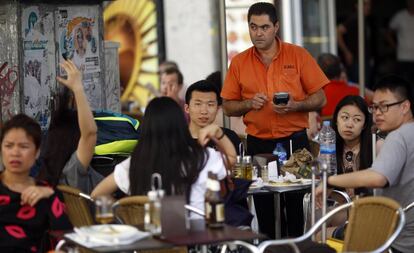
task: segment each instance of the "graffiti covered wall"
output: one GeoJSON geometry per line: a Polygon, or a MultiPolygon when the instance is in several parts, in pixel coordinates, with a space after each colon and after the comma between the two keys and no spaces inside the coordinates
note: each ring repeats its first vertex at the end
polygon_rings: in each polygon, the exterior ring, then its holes
{"type": "Polygon", "coordinates": [[[10,1],[0,0],[0,43],[1,47],[0,54],[0,113],[1,111],[0,120],[0,124],[8,119],[13,115],[20,112],[20,96],[19,75],[19,71],[17,67],[19,65],[18,46],[17,40],[18,36],[18,24],[17,15],[18,9],[16,4],[10,1]]]}

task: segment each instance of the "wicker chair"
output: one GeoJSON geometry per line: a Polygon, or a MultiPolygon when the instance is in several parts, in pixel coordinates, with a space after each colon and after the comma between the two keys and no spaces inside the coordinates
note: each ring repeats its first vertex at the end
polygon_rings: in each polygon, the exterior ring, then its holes
{"type": "Polygon", "coordinates": [[[337,213],[350,208],[349,221],[346,231],[343,249],[343,252],[383,252],[389,248],[392,243],[400,233],[405,223],[405,216],[404,211],[396,201],[385,197],[367,197],[358,199],[352,202],[340,206],[331,211],[323,217],[306,233],[298,238],[279,240],[271,240],[263,242],[259,245],[260,252],[264,252],[266,248],[272,245],[281,245],[301,242],[307,239],[319,229],[319,227],[337,213]]]}
{"type": "MultiPolygon", "coordinates": [[[[62,192],[63,195],[67,213],[70,221],[74,227],[89,226],[95,224],[93,217],[91,213],[90,205],[93,201],[89,195],[82,193],[79,189],[65,185],[58,185],[57,189],[62,192]]],[[[80,253],[89,253],[94,252],[84,248],[79,248],[80,253]]],[[[66,243],[65,240],[62,240],[63,244],[62,245],[66,243]]]]}
{"type": "Polygon", "coordinates": [[[57,185],[57,189],[62,192],[66,206],[67,213],[69,218],[71,222],[74,227],[89,226],[95,224],[89,205],[93,200],[87,195],[83,193],[78,189],[65,185],[57,185]]]}
{"type": "MultiPolygon", "coordinates": [[[[113,213],[116,220],[121,223],[130,225],[141,226],[144,224],[144,217],[145,213],[144,209],[144,205],[149,202],[148,197],[144,196],[129,196],[121,199],[114,203],[113,208],[113,213]]],[[[142,253],[187,253],[187,247],[173,247],[173,248],[139,251],[142,253]]]]}
{"type": "Polygon", "coordinates": [[[144,205],[149,202],[148,197],[144,196],[128,196],[130,197],[125,197],[121,199],[114,203],[113,208],[113,212],[115,219],[119,222],[123,224],[136,225],[140,226],[144,224],[144,216],[145,212],[144,209],[144,205]]]}

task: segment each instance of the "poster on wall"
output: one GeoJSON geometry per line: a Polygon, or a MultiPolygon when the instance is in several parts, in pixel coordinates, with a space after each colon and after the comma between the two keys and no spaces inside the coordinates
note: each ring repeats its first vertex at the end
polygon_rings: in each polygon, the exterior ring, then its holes
{"type": "Polygon", "coordinates": [[[24,73],[23,85],[24,97],[23,104],[25,113],[38,121],[43,130],[47,129],[50,117],[50,108],[49,103],[51,96],[51,75],[48,69],[48,53],[49,43],[54,43],[49,39],[53,31],[53,17],[50,12],[43,15],[40,15],[38,7],[26,7],[22,13],[22,31],[24,54],[24,65],[23,69],[24,73]]]}
{"type": "MultiPolygon", "coordinates": [[[[72,6],[59,8],[56,14],[57,20],[56,26],[57,32],[57,37],[59,48],[59,63],[65,59],[69,59],[73,61],[76,66],[80,69],[83,74],[83,81],[86,94],[93,108],[99,107],[100,101],[100,88],[101,73],[99,52],[100,52],[98,36],[99,36],[99,28],[98,24],[99,16],[99,9],[94,6],[72,6]]],[[[60,68],[59,75],[65,75],[64,70],[60,68]]]]}

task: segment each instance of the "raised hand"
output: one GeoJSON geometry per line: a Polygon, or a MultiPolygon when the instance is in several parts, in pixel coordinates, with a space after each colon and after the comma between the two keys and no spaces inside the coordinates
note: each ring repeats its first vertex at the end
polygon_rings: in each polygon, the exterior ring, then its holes
{"type": "Polygon", "coordinates": [[[71,90],[74,91],[78,89],[83,89],[82,78],[82,74],[71,60],[65,60],[59,65],[66,71],[67,75],[67,78],[57,77],[57,80],[71,90]]]}

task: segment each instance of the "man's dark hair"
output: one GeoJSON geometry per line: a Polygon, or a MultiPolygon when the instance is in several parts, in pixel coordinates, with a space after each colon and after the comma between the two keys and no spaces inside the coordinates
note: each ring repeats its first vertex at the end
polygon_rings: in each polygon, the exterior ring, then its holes
{"type": "Polygon", "coordinates": [[[414,97],[412,85],[405,79],[396,75],[388,75],[379,80],[374,87],[374,91],[378,90],[383,91],[384,91],[388,90],[394,94],[395,94],[398,99],[403,100],[407,99],[410,103],[411,109],[411,111],[414,115],[414,97]]]}
{"type": "Polygon", "coordinates": [[[330,80],[337,79],[340,77],[341,71],[341,64],[340,59],[336,56],[332,54],[328,53],[324,53],[320,54],[317,60],[318,64],[324,73],[330,80]]]}
{"type": "Polygon", "coordinates": [[[221,98],[218,90],[210,81],[206,80],[201,80],[194,83],[187,88],[185,96],[185,100],[186,104],[189,104],[192,97],[192,95],[193,91],[197,91],[206,93],[209,92],[213,92],[216,94],[216,98],[218,105],[221,105],[221,98]]]}
{"type": "Polygon", "coordinates": [[[210,82],[216,87],[219,92],[221,92],[222,86],[222,82],[223,84],[222,78],[221,71],[216,71],[208,75],[205,79],[206,80],[210,82]]]}
{"type": "Polygon", "coordinates": [[[162,74],[170,75],[171,74],[176,74],[178,80],[177,80],[179,85],[182,85],[183,83],[183,76],[179,69],[172,67],[171,68],[167,68],[162,74]]]}
{"type": "Polygon", "coordinates": [[[248,22],[250,22],[251,16],[254,15],[268,15],[270,20],[273,24],[277,24],[275,23],[278,22],[278,18],[276,9],[274,5],[270,3],[264,2],[259,2],[250,6],[249,10],[248,11],[248,22]]]}

